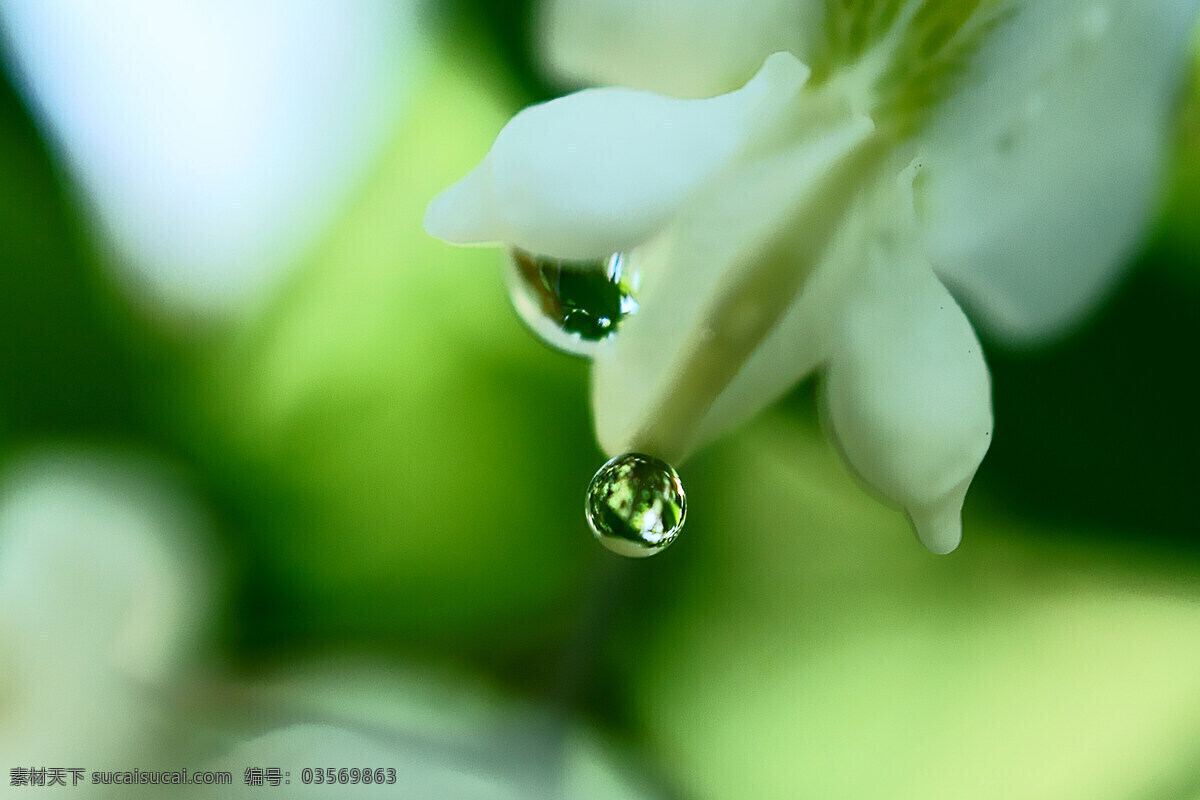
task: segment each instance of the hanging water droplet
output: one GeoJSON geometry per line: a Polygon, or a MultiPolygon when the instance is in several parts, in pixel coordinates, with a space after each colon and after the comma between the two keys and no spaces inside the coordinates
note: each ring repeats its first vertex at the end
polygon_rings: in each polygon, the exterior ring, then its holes
{"type": "Polygon", "coordinates": [[[590,483],[585,502],[585,511],[588,523],[597,539],[609,550],[627,557],[643,557],[655,554],[673,542],[684,525],[686,514],[686,498],[682,484],[675,470],[664,461],[639,453],[629,453],[610,460],[599,469],[590,483]]]}
{"type": "Polygon", "coordinates": [[[637,276],[629,269],[627,255],[620,253],[594,261],[577,261],[540,256],[514,248],[509,251],[507,275],[511,299],[515,309],[531,330],[550,346],[570,354],[588,357],[593,354],[599,342],[614,334],[623,318],[637,311],[638,305],[633,295],[637,287],[637,276]]]}

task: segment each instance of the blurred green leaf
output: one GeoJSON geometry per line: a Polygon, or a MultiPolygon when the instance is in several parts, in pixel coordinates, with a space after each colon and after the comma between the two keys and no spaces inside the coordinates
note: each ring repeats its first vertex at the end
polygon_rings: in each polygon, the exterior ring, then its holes
{"type": "Polygon", "coordinates": [[[1177,275],[1196,284],[1200,279],[1200,27],[1195,40],[1194,66],[1181,106],[1164,212],[1159,231],[1159,242],[1174,258],[1165,260],[1177,275]]]}
{"type": "Polygon", "coordinates": [[[455,249],[429,238],[420,227],[426,202],[478,160],[511,110],[496,106],[483,62],[452,52],[418,97],[394,145],[342,225],[284,293],[249,326],[218,345],[198,387],[209,424],[200,430],[198,448],[231,479],[276,494],[260,501],[245,532],[258,560],[247,580],[262,602],[246,635],[273,638],[404,636],[501,648],[523,646],[557,630],[591,544],[582,519],[582,494],[598,461],[586,417],[585,366],[545,350],[529,336],[507,304],[496,251],[455,249]]]}
{"type": "Polygon", "coordinates": [[[815,427],[775,414],[693,467],[691,529],[674,550],[691,549],[667,589],[656,579],[657,614],[632,613],[619,656],[635,724],[662,765],[690,798],[914,798],[947,797],[1087,800],[1165,797],[1200,776],[1195,761],[1200,742],[1200,607],[1196,565],[1134,548],[1064,546],[1039,531],[988,512],[978,494],[968,498],[964,543],[951,557],[933,557],[916,543],[900,515],[864,495],[815,427]]]}
{"type": "Polygon", "coordinates": [[[146,432],[149,427],[138,388],[152,383],[150,371],[164,344],[126,314],[102,269],[82,224],[73,198],[66,189],[46,147],[8,81],[0,79],[0,172],[4,177],[4,191],[0,191],[0,413],[12,438],[146,432]]]}

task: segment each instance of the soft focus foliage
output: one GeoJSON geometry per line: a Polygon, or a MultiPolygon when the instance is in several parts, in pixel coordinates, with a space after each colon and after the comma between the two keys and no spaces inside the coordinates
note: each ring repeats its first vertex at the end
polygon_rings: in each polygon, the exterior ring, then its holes
{"type": "Polygon", "coordinates": [[[932,560],[910,546],[902,526],[862,497],[814,427],[773,414],[704,464],[702,474],[723,490],[706,517],[718,527],[696,526],[690,571],[672,590],[676,605],[652,623],[631,616],[637,645],[625,654],[636,718],[688,797],[860,797],[1087,798],[1175,797],[1195,780],[1194,747],[1200,680],[1192,666],[1200,654],[1200,594],[1192,570],[1129,546],[1065,547],[1054,534],[995,512],[967,515],[975,537],[952,561],[932,560]],[[759,510],[740,535],[721,535],[743,505],[759,510]]]}
{"type": "MultiPolygon", "coordinates": [[[[1196,797],[1200,620],[1195,453],[1200,450],[1190,349],[1200,335],[1200,250],[1192,225],[1200,150],[1195,82],[1179,125],[1157,232],[1089,323],[1049,350],[1015,353],[990,340],[997,441],[977,477],[966,519],[973,534],[953,557],[935,559],[914,545],[901,519],[863,493],[827,442],[811,383],[685,466],[689,525],[667,553],[635,564],[615,561],[591,542],[582,514],[583,489],[604,458],[591,439],[585,367],[537,345],[507,306],[494,252],[445,248],[421,231],[422,210],[436,191],[470,168],[514,111],[547,93],[533,76],[527,3],[450,4],[443,32],[426,40],[429,71],[386,76],[388,86],[417,82],[402,111],[328,208],[327,225],[297,232],[293,266],[240,315],[191,329],[126,291],[130,265],[103,243],[104,217],[73,190],[73,173],[14,91],[11,61],[0,89],[0,589],[0,797],[41,791],[9,786],[12,767],[63,766],[231,770],[233,788],[180,787],[177,797],[223,797],[294,791],[303,766],[393,766],[400,774],[393,796],[590,798],[1009,797],[1079,800],[1196,797]],[[290,769],[288,789],[241,785],[246,766],[290,769]]],[[[79,787],[76,796],[130,797],[118,787],[79,787]]],[[[311,796],[371,796],[361,785],[311,796]]]]}
{"type": "MultiPolygon", "coordinates": [[[[351,792],[366,796],[420,800],[433,797],[449,800],[515,800],[534,796],[567,800],[649,800],[655,795],[594,732],[578,725],[558,734],[560,721],[540,710],[506,700],[468,677],[449,670],[443,675],[412,667],[397,669],[379,664],[338,659],[297,666],[248,688],[245,695],[261,707],[281,708],[288,721],[270,731],[252,737],[211,760],[213,770],[229,764],[365,765],[386,765],[397,772],[391,783],[361,785],[304,785],[295,771],[290,796],[336,798],[351,792]]],[[[245,786],[224,794],[232,797],[257,796],[264,788],[245,786]]],[[[179,796],[195,790],[187,786],[179,796]]]]}
{"type": "Polygon", "coordinates": [[[249,533],[272,558],[283,588],[298,587],[294,602],[313,603],[297,615],[331,632],[397,630],[437,639],[457,639],[462,632],[505,629],[506,647],[538,634],[581,565],[587,542],[565,533],[579,524],[579,483],[586,482],[594,459],[588,446],[576,364],[558,361],[542,368],[543,353],[515,322],[496,275],[495,255],[477,250],[447,258],[420,229],[422,202],[501,119],[494,100],[458,75],[442,70],[413,103],[412,124],[404,128],[356,202],[348,222],[320,248],[297,279],[262,316],[213,349],[203,368],[202,418],[212,419],[197,445],[220,459],[234,455],[245,475],[265,469],[292,506],[273,510],[269,528],[249,533]],[[379,602],[394,608],[421,608],[420,614],[375,615],[379,602]],[[553,432],[538,422],[554,419],[553,432]]]}

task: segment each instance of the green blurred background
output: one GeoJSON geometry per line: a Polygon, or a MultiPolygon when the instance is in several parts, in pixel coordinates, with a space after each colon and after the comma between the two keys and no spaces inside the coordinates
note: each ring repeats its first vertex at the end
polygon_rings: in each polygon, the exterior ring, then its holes
{"type": "Polygon", "coordinates": [[[994,381],[995,440],[968,497],[964,545],[951,558],[933,558],[916,544],[899,514],[878,504],[846,473],[818,426],[811,383],[683,468],[691,506],[688,528],[674,548],[646,562],[620,563],[592,543],[581,514],[582,492],[600,461],[588,420],[586,365],[547,350],[529,336],[508,305],[494,251],[450,248],[424,235],[420,220],[429,198],[473,165],[514,110],[552,94],[534,67],[526,2],[461,2],[443,8],[413,99],[385,150],[330,228],[253,314],[181,324],[135,302],[113,278],[106,250],[7,74],[0,94],[0,460],[46,443],[150,449],[180,464],[211,511],[229,577],[218,634],[220,656],[246,675],[315,653],[353,651],[468,669],[521,699],[567,700],[629,751],[667,794],[700,798],[789,797],[1200,798],[1200,452],[1195,351],[1200,342],[1200,94],[1192,86],[1181,115],[1161,217],[1128,276],[1084,329],[1040,350],[1015,352],[985,341],[994,381]]]}

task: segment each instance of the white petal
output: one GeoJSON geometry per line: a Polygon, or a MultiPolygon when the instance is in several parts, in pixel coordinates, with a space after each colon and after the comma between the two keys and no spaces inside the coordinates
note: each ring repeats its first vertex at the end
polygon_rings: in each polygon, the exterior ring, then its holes
{"type": "Polygon", "coordinates": [[[541,27],[548,70],[566,82],[578,85],[620,85],[682,97],[710,96],[742,85],[755,71],[767,54],[786,50],[809,62],[823,33],[824,3],[813,0],[744,0],[735,4],[724,0],[551,0],[544,4],[541,27]]]}
{"type": "MultiPolygon", "coordinates": [[[[819,340],[789,342],[772,337],[771,332],[788,311],[832,239],[862,179],[865,163],[875,156],[872,122],[845,111],[837,122],[825,118],[781,153],[742,164],[707,189],[659,239],[631,254],[634,267],[643,262],[646,282],[639,294],[640,311],[624,322],[618,335],[601,346],[594,360],[592,400],[597,439],[608,454],[637,450],[677,463],[762,396],[741,389],[760,387],[756,376],[739,383],[727,400],[715,403],[746,367],[805,372],[823,355],[819,340]],[[754,363],[760,352],[766,364],[754,363]]],[[[803,330],[808,321],[791,319],[803,330]]],[[[826,290],[817,290],[813,297],[828,296],[826,290]]]]}
{"type": "MultiPolygon", "coordinates": [[[[856,289],[859,279],[857,273],[863,261],[863,242],[876,233],[879,225],[873,210],[873,187],[867,187],[853,209],[846,216],[828,250],[792,305],[718,397],[700,425],[695,447],[700,447],[750,418],[781,397],[828,358],[839,312],[849,294],[856,289]]],[[[894,187],[895,176],[885,171],[881,184],[894,187]]]]}
{"type": "Polygon", "coordinates": [[[615,88],[588,90],[523,110],[504,127],[486,158],[470,174],[433,200],[424,223],[431,234],[456,243],[504,241],[532,252],[563,258],[593,258],[624,250],[644,241],[665,224],[696,189],[725,166],[787,107],[806,81],[809,70],[789,55],[780,53],[768,59],[756,77],[739,91],[711,99],[684,101],[643,92],[615,88]]]}
{"type": "Polygon", "coordinates": [[[935,553],[950,553],[961,539],[960,511],[966,489],[989,446],[992,427],[989,374],[977,339],[965,316],[919,253],[914,229],[901,227],[882,233],[869,244],[870,256],[862,271],[864,284],[846,308],[835,330],[825,386],[828,417],[844,457],[863,479],[908,512],[923,543],[935,553]]]}
{"type": "Polygon", "coordinates": [[[333,4],[318,1],[158,0],[16,0],[4,3],[0,17],[26,93],[103,224],[136,289],[186,310],[221,310],[244,303],[243,295],[263,288],[312,243],[362,175],[390,131],[403,99],[416,46],[415,1],[367,0],[333,4]]]}
{"type": "Polygon", "coordinates": [[[1173,100],[1184,73],[1184,56],[1198,5],[1197,0],[1065,0],[1023,3],[985,46],[973,71],[965,77],[963,90],[944,105],[924,138],[929,167],[919,190],[928,251],[940,277],[998,334],[1015,339],[1032,339],[1052,334],[1078,321],[1112,284],[1131,255],[1153,209],[1173,100]]]}

